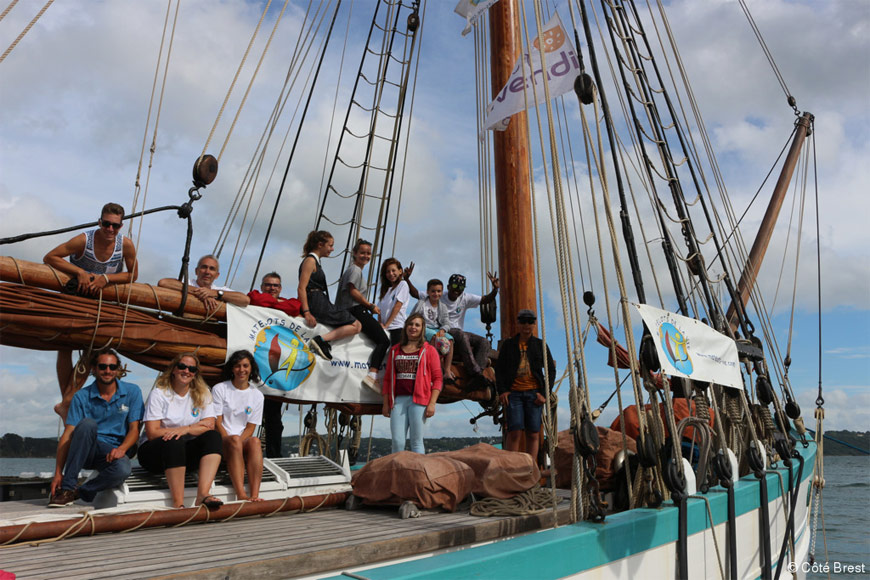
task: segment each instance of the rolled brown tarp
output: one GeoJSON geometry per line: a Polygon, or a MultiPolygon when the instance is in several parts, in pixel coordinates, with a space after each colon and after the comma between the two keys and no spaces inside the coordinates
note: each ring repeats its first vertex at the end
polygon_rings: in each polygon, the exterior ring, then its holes
{"type": "Polygon", "coordinates": [[[0,545],[11,543],[22,543],[45,539],[57,538],[64,534],[64,538],[102,533],[119,532],[136,528],[148,528],[177,525],[183,522],[188,523],[225,520],[231,518],[269,515],[273,513],[302,510],[309,511],[319,508],[339,506],[346,501],[350,492],[343,492],[305,497],[295,497],[257,502],[230,503],[212,511],[202,506],[190,508],[150,511],[125,514],[86,515],[82,517],[49,522],[37,522],[0,527],[0,545]]]}

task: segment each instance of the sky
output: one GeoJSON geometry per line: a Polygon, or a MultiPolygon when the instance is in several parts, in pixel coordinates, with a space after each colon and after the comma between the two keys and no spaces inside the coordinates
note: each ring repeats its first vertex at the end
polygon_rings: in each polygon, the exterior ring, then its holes
{"type": "MultiPolygon", "coordinates": [[[[820,347],[827,429],[865,430],[870,419],[870,232],[866,226],[870,211],[866,184],[870,181],[870,117],[867,95],[870,88],[870,4],[855,1],[809,2],[747,2],[799,110],[813,112],[820,202],[821,348],[819,342],[815,214],[810,206],[800,236],[791,197],[785,203],[780,224],[792,224],[773,239],[759,282],[782,353],[789,341],[791,288],[797,286],[789,376],[808,426],[814,428],[813,409],[818,389],[820,347]],[[800,268],[795,278],[793,259],[800,237],[800,268]]],[[[69,1],[54,3],[0,65],[0,236],[42,231],[93,221],[103,203],[115,200],[131,210],[143,144],[153,136],[157,104],[146,124],[166,11],[165,2],[69,1]]],[[[395,255],[404,263],[415,261],[417,282],[462,271],[469,277],[469,292],[486,293],[481,255],[476,154],[474,42],[459,35],[464,23],[447,0],[428,3],[424,18],[420,63],[412,114],[403,129],[410,132],[395,255]]],[[[749,209],[740,229],[751,240],[764,210],[764,201],[749,204],[790,135],[794,116],[736,1],[667,2],[669,19],[736,213],[749,209]]],[[[226,92],[263,10],[263,2],[187,0],[179,10],[152,161],[145,147],[137,209],[181,203],[187,199],[191,166],[204,147],[226,92]]],[[[373,0],[343,2],[292,164],[263,266],[283,273],[285,293],[294,288],[302,242],[316,220],[324,173],[328,173],[374,6],[373,0]]],[[[194,206],[193,257],[213,251],[281,89],[308,4],[289,2],[223,153],[218,177],[194,206]]],[[[0,431],[30,436],[55,436],[60,425],[50,409],[58,399],[53,353],[0,347],[0,431]]],[[[248,220],[256,223],[248,245],[235,222],[221,252],[222,282],[247,292],[299,117],[298,98],[313,61],[309,54],[264,158],[248,220]]],[[[177,275],[184,243],[185,224],[169,212],[134,222],[142,283],[177,275]]],[[[218,154],[281,6],[270,9],[207,151],[218,154]]],[[[440,405],[426,436],[496,436],[498,430],[486,419],[475,432],[468,420],[480,410],[475,403],[440,405]]],[[[543,314],[560,373],[566,360],[557,280],[552,258],[542,264],[543,314]]],[[[602,404],[615,387],[604,349],[590,340],[587,351],[592,406],[602,404]]],[[[20,1],[0,23],[0,47],[9,46],[43,4],[20,1]]],[[[38,262],[46,252],[67,239],[67,234],[3,246],[1,254],[38,262]]],[[[542,254],[552,253],[541,154],[533,147],[536,198],[541,208],[542,254]]],[[[599,297],[596,310],[604,320],[604,300],[592,228],[582,234],[592,263],[582,267],[593,275],[582,283],[599,297]]],[[[577,101],[565,101],[575,152],[582,149],[577,101]]],[[[129,379],[148,391],[157,373],[134,364],[129,379]]],[[[568,421],[566,384],[560,388],[559,427],[568,421]]],[[[285,414],[285,436],[298,432],[295,407],[285,414]]],[[[375,436],[388,436],[388,420],[376,417],[371,427],[375,436]]],[[[577,154],[573,166],[581,182],[586,179],[585,158],[577,154]]],[[[571,22],[566,1],[553,4],[566,24],[571,22]]],[[[326,266],[328,279],[338,279],[340,260],[326,266]]],[[[608,423],[615,416],[615,401],[606,408],[600,423],[608,423]]],[[[578,202],[588,221],[592,206],[587,196],[578,202]]],[[[346,144],[349,158],[361,155],[361,147],[346,144]]],[[[314,39],[318,47],[329,22],[323,22],[314,39]]],[[[672,293],[665,291],[664,304],[673,309],[672,293]]],[[[484,333],[474,315],[469,328],[484,333]]],[[[353,187],[338,171],[335,182],[353,187]]],[[[759,197],[769,195],[769,181],[759,197]]]]}

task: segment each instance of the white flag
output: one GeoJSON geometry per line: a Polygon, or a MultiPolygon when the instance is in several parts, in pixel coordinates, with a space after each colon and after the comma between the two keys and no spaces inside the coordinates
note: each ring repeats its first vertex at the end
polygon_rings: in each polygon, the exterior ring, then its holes
{"type": "Polygon", "coordinates": [[[542,36],[534,41],[531,50],[523,55],[518,60],[508,81],[488,106],[484,129],[505,130],[510,116],[526,108],[526,95],[530,101],[534,100],[536,105],[545,101],[544,76],[542,72],[540,51],[542,44],[547,68],[546,81],[549,85],[550,96],[555,97],[573,90],[574,79],[580,74],[580,65],[574,49],[557,13],[556,13],[544,27],[542,36]],[[522,78],[525,71],[526,77],[522,78]]]}
{"type": "Polygon", "coordinates": [[[699,321],[646,305],[634,304],[653,336],[662,370],[666,374],[742,389],[744,385],[740,369],[736,343],[731,339],[699,321]]]}
{"type": "Polygon", "coordinates": [[[469,33],[479,17],[483,12],[499,0],[460,0],[453,11],[466,19],[466,26],[462,32],[462,36],[466,36],[469,33]]]}
{"type": "Polygon", "coordinates": [[[312,328],[307,327],[302,318],[294,318],[281,311],[269,308],[250,306],[242,308],[227,304],[227,356],[238,350],[250,350],[258,366],[262,382],[260,389],[264,394],[284,397],[291,400],[342,403],[381,403],[381,396],[362,386],[361,382],[368,368],[367,360],[373,348],[372,342],[361,334],[331,343],[333,359],[328,361],[312,353],[305,342],[312,337],[323,334],[331,330],[319,324],[312,328]]]}

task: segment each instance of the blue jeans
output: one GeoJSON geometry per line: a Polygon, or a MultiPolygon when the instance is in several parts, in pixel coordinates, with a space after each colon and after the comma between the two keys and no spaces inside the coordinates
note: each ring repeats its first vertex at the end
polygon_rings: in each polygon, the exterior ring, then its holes
{"type": "Polygon", "coordinates": [[[411,451],[421,454],[425,453],[423,438],[425,406],[414,403],[411,396],[397,396],[390,414],[390,422],[392,441],[392,454],[405,449],[406,436],[410,432],[411,451]]]}
{"type": "Polygon", "coordinates": [[[79,488],[79,496],[87,502],[91,502],[99,491],[120,486],[131,473],[132,466],[129,458],[125,456],[110,462],[105,459],[114,446],[97,438],[97,424],[95,420],[87,418],[79,422],[73,431],[63,473],[61,489],[68,490],[76,490],[79,473],[82,469],[93,469],[98,471],[98,475],[85,483],[79,488]]]}
{"type": "Polygon", "coordinates": [[[542,405],[536,405],[537,391],[533,390],[531,391],[513,391],[509,393],[509,404],[506,410],[507,416],[508,431],[520,431],[524,430],[533,433],[539,432],[541,428],[542,405]]]}

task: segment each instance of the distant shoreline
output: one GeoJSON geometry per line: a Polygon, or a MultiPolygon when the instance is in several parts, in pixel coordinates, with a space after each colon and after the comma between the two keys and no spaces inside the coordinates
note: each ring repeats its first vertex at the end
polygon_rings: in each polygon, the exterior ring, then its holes
{"type": "MultiPolygon", "coordinates": [[[[0,458],[54,458],[58,439],[52,437],[46,438],[22,437],[13,433],[8,433],[0,437],[0,458]]],[[[840,431],[827,431],[825,435],[824,452],[826,456],[860,456],[870,454],[870,432],[840,431]]],[[[497,443],[499,438],[486,437],[482,438],[472,437],[443,437],[426,439],[427,452],[447,451],[466,447],[480,442],[497,443]]],[[[379,457],[390,453],[390,438],[372,438],[372,457],[379,457]]],[[[282,454],[286,455],[298,451],[298,436],[282,437],[282,454]]],[[[359,457],[364,460],[369,448],[368,438],[362,442],[359,457]]],[[[808,432],[808,438],[812,438],[808,432]]]]}

